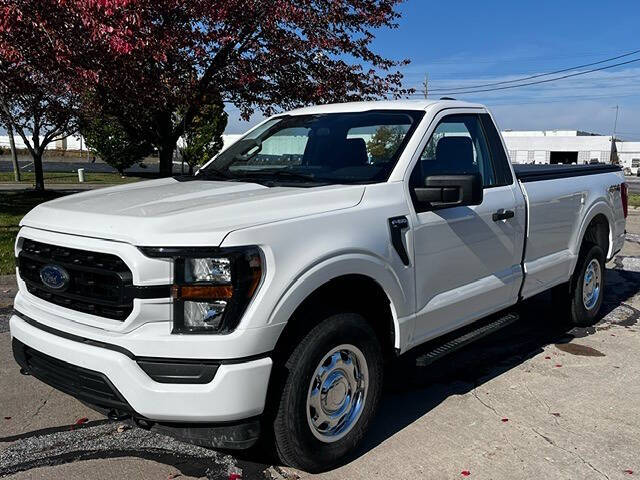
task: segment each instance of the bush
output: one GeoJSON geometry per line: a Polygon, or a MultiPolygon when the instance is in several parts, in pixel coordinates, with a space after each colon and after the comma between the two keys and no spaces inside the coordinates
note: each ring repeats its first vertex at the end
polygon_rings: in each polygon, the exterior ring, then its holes
{"type": "Polygon", "coordinates": [[[139,138],[135,138],[126,131],[115,118],[103,117],[97,117],[86,115],[79,121],[80,133],[84,138],[88,149],[98,156],[106,163],[114,168],[122,175],[126,169],[143,160],[153,149],[151,144],[139,138]]]}

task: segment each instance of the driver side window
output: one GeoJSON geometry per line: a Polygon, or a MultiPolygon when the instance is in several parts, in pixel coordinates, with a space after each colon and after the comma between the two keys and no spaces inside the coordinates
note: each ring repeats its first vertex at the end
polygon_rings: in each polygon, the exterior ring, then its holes
{"type": "Polygon", "coordinates": [[[481,173],[484,188],[497,185],[495,173],[486,139],[478,116],[474,114],[455,114],[444,117],[437,126],[422,152],[411,176],[411,187],[423,187],[425,177],[433,175],[448,175],[481,173]]]}

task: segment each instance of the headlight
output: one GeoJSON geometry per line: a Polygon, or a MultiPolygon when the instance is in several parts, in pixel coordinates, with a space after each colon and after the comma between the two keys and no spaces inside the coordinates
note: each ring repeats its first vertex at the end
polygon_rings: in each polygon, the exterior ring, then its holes
{"type": "Polygon", "coordinates": [[[222,257],[216,258],[189,258],[185,259],[185,270],[184,275],[186,283],[200,283],[231,284],[231,263],[230,258],[222,257]]]}
{"type": "Polygon", "coordinates": [[[206,302],[184,301],[184,318],[183,322],[185,327],[189,330],[218,330],[222,322],[222,318],[227,306],[227,301],[221,300],[216,300],[211,302],[206,302]]]}
{"type": "Polygon", "coordinates": [[[174,259],[174,283],[171,289],[171,294],[174,301],[173,333],[227,333],[235,329],[255,292],[263,276],[263,263],[261,253],[257,247],[204,249],[204,248],[145,248],[140,249],[149,257],[170,257],[174,259]]]}

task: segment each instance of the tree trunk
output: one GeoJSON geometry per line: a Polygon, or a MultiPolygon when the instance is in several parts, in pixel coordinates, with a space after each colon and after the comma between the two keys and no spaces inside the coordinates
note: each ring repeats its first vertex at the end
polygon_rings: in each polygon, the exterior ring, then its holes
{"type": "Polygon", "coordinates": [[[9,140],[11,154],[12,162],[14,173],[14,178],[16,182],[20,182],[21,180],[19,167],[15,145],[14,135],[13,128],[10,123],[7,128],[9,140]]]}
{"type": "Polygon", "coordinates": [[[173,154],[176,146],[176,142],[159,146],[159,177],[167,177],[173,175],[173,154]]]}
{"type": "Polygon", "coordinates": [[[44,181],[42,160],[42,156],[43,152],[39,150],[32,152],[32,156],[34,161],[35,185],[35,189],[38,191],[44,191],[44,181]]]}

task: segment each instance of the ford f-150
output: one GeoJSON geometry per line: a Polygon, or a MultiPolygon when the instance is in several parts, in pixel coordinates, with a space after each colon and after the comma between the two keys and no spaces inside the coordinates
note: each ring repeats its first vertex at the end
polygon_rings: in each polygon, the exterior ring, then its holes
{"type": "Polygon", "coordinates": [[[521,301],[549,289],[570,324],[587,325],[595,322],[603,300],[605,265],[623,246],[627,197],[623,174],[617,165],[512,165],[490,112],[481,105],[449,100],[350,103],[303,108],[268,118],[203,166],[195,176],[159,179],[76,194],[39,205],[23,218],[15,247],[19,289],[10,323],[14,354],[23,371],[117,419],[129,415],[139,426],[158,429],[206,446],[225,448],[250,448],[260,435],[269,436],[282,462],[311,471],[329,469],[360,442],[372,420],[381,394],[385,362],[429,344],[416,358],[423,365],[515,319],[521,301]]]}

